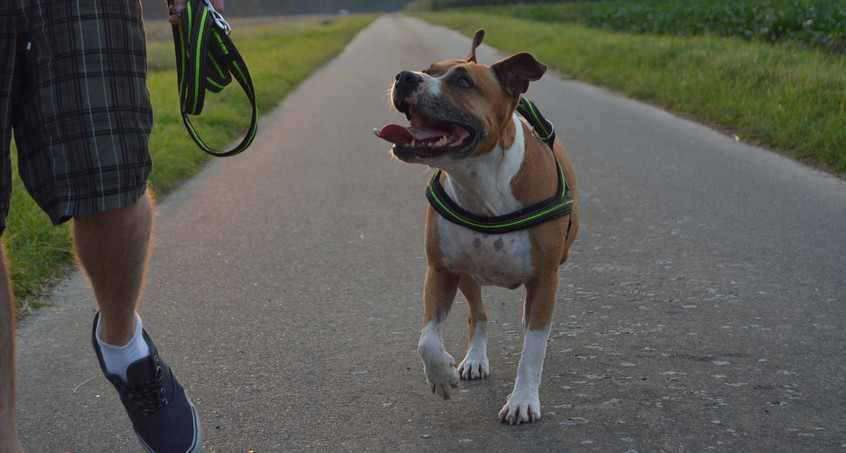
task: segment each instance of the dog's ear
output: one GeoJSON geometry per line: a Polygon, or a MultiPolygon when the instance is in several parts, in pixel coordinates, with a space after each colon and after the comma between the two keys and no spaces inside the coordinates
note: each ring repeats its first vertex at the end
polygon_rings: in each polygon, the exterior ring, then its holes
{"type": "Polygon", "coordinates": [[[540,62],[528,53],[522,52],[511,56],[492,65],[491,68],[498,78],[502,86],[513,96],[517,96],[527,91],[530,82],[538,80],[542,77],[548,67],[540,62]]]}
{"type": "Polygon", "coordinates": [[[466,61],[475,63],[477,61],[475,52],[477,47],[481,44],[485,33],[484,29],[478,29],[475,33],[472,44],[471,51],[469,55],[466,59],[466,61]]]}

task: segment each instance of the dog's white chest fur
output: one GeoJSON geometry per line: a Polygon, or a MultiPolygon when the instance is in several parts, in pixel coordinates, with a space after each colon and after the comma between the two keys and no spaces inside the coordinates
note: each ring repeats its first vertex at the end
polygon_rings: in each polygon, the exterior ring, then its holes
{"type": "Polygon", "coordinates": [[[489,235],[477,232],[461,227],[441,218],[438,225],[441,250],[443,254],[443,263],[454,272],[463,272],[473,276],[480,284],[513,288],[525,282],[532,274],[529,239],[526,230],[498,235],[489,235]]]}
{"type": "MultiPolygon", "coordinates": [[[[439,243],[443,256],[443,264],[453,272],[462,272],[472,275],[481,285],[491,285],[513,288],[526,281],[534,272],[531,263],[529,235],[525,230],[510,233],[495,235],[480,233],[439,218],[438,223],[439,243]]],[[[520,119],[515,114],[516,138],[510,150],[496,149],[487,155],[475,159],[471,162],[464,162],[461,168],[446,169],[448,177],[444,189],[458,204],[466,209],[491,215],[500,215],[515,211],[524,206],[512,196],[510,182],[519,170],[524,157],[524,137],[520,119]]]]}

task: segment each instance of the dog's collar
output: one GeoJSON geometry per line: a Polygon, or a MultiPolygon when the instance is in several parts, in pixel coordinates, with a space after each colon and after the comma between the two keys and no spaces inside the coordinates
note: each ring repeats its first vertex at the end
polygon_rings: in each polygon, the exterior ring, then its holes
{"type": "MultiPolygon", "coordinates": [[[[526,229],[571,213],[574,201],[561,165],[556,156],[555,160],[558,179],[558,186],[555,196],[508,214],[490,217],[475,215],[458,206],[447,194],[440,182],[441,170],[436,171],[427,186],[426,196],[431,206],[442,216],[449,221],[478,232],[489,234],[501,234],[526,229]]],[[[517,111],[529,121],[533,128],[533,133],[552,149],[555,137],[554,127],[540,113],[529,99],[521,98],[517,111]]]]}

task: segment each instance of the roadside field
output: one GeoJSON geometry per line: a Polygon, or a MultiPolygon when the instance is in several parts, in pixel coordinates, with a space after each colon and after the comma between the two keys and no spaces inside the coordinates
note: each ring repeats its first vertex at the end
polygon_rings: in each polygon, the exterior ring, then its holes
{"type": "Polygon", "coordinates": [[[501,5],[475,9],[486,13],[519,18],[540,22],[572,24],[621,32],[685,36],[710,35],[776,43],[794,42],[835,53],[846,53],[846,2],[839,0],[702,0],[595,1],[539,2],[535,1],[517,2],[505,0],[472,1],[468,0],[432,0],[430,7],[437,11],[482,4],[501,5]]]}

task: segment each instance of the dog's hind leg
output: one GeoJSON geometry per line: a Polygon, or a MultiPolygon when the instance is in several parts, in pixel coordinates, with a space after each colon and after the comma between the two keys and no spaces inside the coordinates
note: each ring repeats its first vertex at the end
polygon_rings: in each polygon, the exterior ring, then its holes
{"type": "Polygon", "coordinates": [[[426,279],[424,287],[424,324],[418,346],[418,352],[424,364],[424,370],[430,389],[446,400],[450,398],[451,393],[457,388],[459,381],[459,375],[457,371],[454,358],[445,351],[442,336],[443,326],[456,295],[459,280],[459,276],[450,272],[444,268],[435,269],[431,265],[427,271],[426,279]]]}
{"type": "Polygon", "coordinates": [[[487,334],[488,320],[486,308],[481,298],[481,287],[478,282],[467,274],[462,274],[459,284],[459,288],[468,301],[468,349],[465,357],[458,367],[458,371],[462,379],[469,380],[485,378],[489,375],[489,363],[487,355],[487,334]]]}

